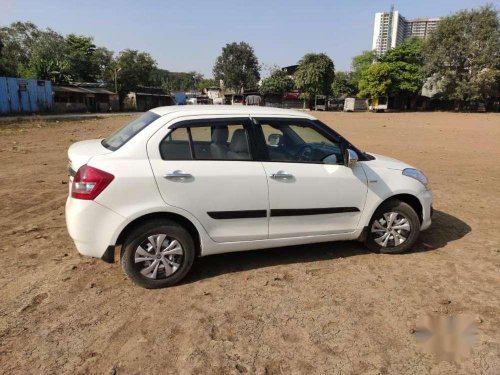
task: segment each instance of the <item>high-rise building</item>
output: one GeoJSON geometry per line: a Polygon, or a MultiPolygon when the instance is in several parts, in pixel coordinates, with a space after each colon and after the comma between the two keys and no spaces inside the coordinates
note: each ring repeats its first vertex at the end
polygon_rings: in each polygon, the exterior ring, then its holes
{"type": "Polygon", "coordinates": [[[422,38],[426,38],[431,32],[435,30],[440,20],[439,18],[420,18],[408,21],[397,11],[393,9],[389,12],[380,12],[375,14],[375,18],[372,45],[372,49],[376,51],[377,55],[381,56],[385,54],[389,49],[394,48],[402,43],[408,38],[414,36],[422,38]]]}
{"type": "Polygon", "coordinates": [[[437,27],[440,20],[439,18],[418,18],[407,22],[406,27],[406,37],[416,36],[422,38],[427,38],[437,27]]]}

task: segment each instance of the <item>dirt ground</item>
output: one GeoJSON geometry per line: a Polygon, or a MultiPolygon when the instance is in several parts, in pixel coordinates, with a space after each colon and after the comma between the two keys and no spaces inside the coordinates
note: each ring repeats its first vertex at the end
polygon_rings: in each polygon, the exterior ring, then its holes
{"type": "Polygon", "coordinates": [[[404,114],[318,113],[318,117],[339,131],[359,148],[401,159],[425,171],[435,195],[435,214],[432,227],[422,234],[413,252],[401,255],[370,254],[357,242],[332,243],[212,256],[200,259],[184,284],[164,290],[144,290],[127,281],[119,265],[80,256],[66,232],[63,209],[68,190],[66,170],[68,145],[76,141],[105,136],[131,118],[114,118],[66,122],[40,122],[0,124],[0,373],[5,374],[154,374],[245,374],[500,374],[500,114],[409,113],[404,114]],[[442,361],[417,346],[415,327],[420,316],[431,315],[446,316],[468,315],[477,321],[477,337],[469,356],[453,362],[442,361]]]}

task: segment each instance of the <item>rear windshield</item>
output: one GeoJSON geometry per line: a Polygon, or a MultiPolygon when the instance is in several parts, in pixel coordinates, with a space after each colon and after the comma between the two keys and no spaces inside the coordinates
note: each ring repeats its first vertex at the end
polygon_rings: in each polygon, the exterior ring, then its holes
{"type": "Polygon", "coordinates": [[[145,113],[136,119],[131,122],[127,124],[119,130],[107,138],[102,141],[102,145],[108,149],[114,151],[122,146],[147,126],[160,117],[160,116],[150,111],[145,113]]]}

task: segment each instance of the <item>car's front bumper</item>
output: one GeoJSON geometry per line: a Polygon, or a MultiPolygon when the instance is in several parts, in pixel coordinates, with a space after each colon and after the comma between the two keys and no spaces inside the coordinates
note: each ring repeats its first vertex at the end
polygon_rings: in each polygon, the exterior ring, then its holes
{"type": "Polygon", "coordinates": [[[432,205],[433,201],[433,195],[431,190],[425,190],[425,191],[421,193],[418,197],[423,208],[422,217],[421,231],[428,229],[430,226],[432,221],[431,218],[433,211],[432,205]]]}
{"type": "Polygon", "coordinates": [[[112,237],[123,222],[125,218],[113,211],[93,201],[76,199],[69,197],[66,203],[66,222],[68,231],[76,246],[78,252],[84,255],[99,258],[105,257],[108,247],[112,245],[112,237]]]}

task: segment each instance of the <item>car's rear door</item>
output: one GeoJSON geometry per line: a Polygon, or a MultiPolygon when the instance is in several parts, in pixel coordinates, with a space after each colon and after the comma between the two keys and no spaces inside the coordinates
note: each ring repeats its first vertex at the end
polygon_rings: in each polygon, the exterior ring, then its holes
{"type": "Polygon", "coordinates": [[[213,117],[194,118],[178,120],[168,124],[148,141],[148,153],[156,181],[161,194],[166,204],[180,208],[195,216],[202,224],[214,241],[223,242],[268,239],[268,190],[266,177],[261,161],[254,161],[254,155],[251,123],[248,118],[213,117]]]}
{"type": "Polygon", "coordinates": [[[259,131],[261,148],[267,156],[263,164],[268,178],[270,211],[269,238],[281,238],[346,233],[356,230],[365,204],[367,189],[366,176],[360,165],[350,169],[344,165],[340,141],[320,131],[312,121],[306,119],[262,118],[254,118],[260,125],[255,128],[259,131]]]}

